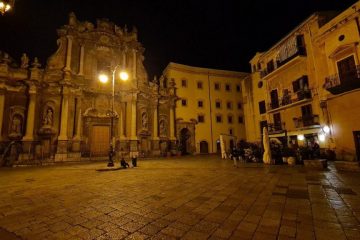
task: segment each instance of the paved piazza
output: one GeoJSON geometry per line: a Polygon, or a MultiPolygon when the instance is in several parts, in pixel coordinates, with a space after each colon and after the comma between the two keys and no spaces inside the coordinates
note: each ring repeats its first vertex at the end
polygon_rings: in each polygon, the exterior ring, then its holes
{"type": "Polygon", "coordinates": [[[0,169],[0,240],[17,239],[156,239],[352,239],[360,239],[360,173],[338,173],[331,166],[329,171],[307,171],[301,166],[264,166],[260,164],[243,164],[238,168],[233,168],[231,160],[222,160],[213,156],[144,160],[139,160],[139,168],[113,171],[95,171],[104,167],[106,163],[97,163],[24,168],[0,169]]]}

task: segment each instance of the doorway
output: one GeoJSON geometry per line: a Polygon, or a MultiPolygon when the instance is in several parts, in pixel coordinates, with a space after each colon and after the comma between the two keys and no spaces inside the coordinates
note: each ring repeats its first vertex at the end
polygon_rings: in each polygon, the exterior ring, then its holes
{"type": "Polygon", "coordinates": [[[201,154],[205,154],[209,153],[208,150],[208,145],[207,141],[201,141],[200,144],[200,152],[201,154]]]}
{"type": "Polygon", "coordinates": [[[93,126],[91,131],[90,146],[90,151],[92,156],[107,156],[108,154],[110,142],[110,127],[108,126],[93,126]]]}
{"type": "Polygon", "coordinates": [[[190,153],[190,139],[191,135],[190,131],[186,128],[183,128],[180,132],[180,150],[183,156],[190,153]]]}
{"type": "Polygon", "coordinates": [[[360,131],[353,131],[355,146],[356,150],[357,160],[360,161],[360,131]]]}

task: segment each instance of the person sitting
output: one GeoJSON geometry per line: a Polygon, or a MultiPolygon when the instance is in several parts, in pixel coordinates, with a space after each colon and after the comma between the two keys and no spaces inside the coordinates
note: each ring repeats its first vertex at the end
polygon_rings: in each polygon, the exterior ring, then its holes
{"type": "Polygon", "coordinates": [[[128,163],[126,162],[124,158],[122,158],[120,162],[121,167],[124,168],[130,167],[128,163]]]}

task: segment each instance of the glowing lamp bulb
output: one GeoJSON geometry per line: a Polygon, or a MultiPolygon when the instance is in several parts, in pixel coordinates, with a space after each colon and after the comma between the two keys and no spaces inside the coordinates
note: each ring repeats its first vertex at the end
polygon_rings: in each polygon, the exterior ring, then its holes
{"type": "Polygon", "coordinates": [[[109,82],[108,81],[108,76],[104,74],[100,74],[99,77],[100,82],[105,83],[109,82]]]}
{"type": "Polygon", "coordinates": [[[323,130],[327,135],[330,131],[330,129],[327,125],[323,127],[323,130]]]}
{"type": "Polygon", "coordinates": [[[8,4],[6,4],[5,9],[5,11],[7,11],[11,9],[11,6],[8,4]]]}
{"type": "Polygon", "coordinates": [[[123,71],[121,71],[120,74],[120,79],[124,81],[128,80],[129,76],[127,72],[123,71]]]}
{"type": "Polygon", "coordinates": [[[303,141],[305,139],[304,135],[298,135],[297,138],[298,140],[303,141]]]}
{"type": "Polygon", "coordinates": [[[319,136],[318,136],[320,141],[323,142],[324,142],[326,138],[325,134],[319,134],[319,136]]]}

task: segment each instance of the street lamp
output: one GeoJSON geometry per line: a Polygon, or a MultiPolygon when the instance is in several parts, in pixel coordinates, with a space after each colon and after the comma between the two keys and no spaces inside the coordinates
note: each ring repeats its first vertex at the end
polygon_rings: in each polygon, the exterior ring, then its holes
{"type": "Polygon", "coordinates": [[[5,13],[13,8],[15,1],[16,0],[0,0],[0,11],[1,15],[4,15],[5,13]]]}
{"type": "MultiPolygon", "coordinates": [[[[111,132],[110,137],[109,157],[108,167],[113,167],[114,163],[113,159],[114,151],[115,139],[113,130],[114,114],[114,109],[115,89],[115,75],[116,71],[120,66],[121,65],[117,65],[112,71],[112,97],[111,112],[111,116],[110,114],[111,119],[110,132],[111,132]]],[[[121,80],[124,81],[128,80],[129,76],[127,72],[124,70],[122,70],[119,75],[121,80]]],[[[106,74],[100,74],[99,77],[99,81],[104,84],[108,82],[109,78],[106,74]]]]}

